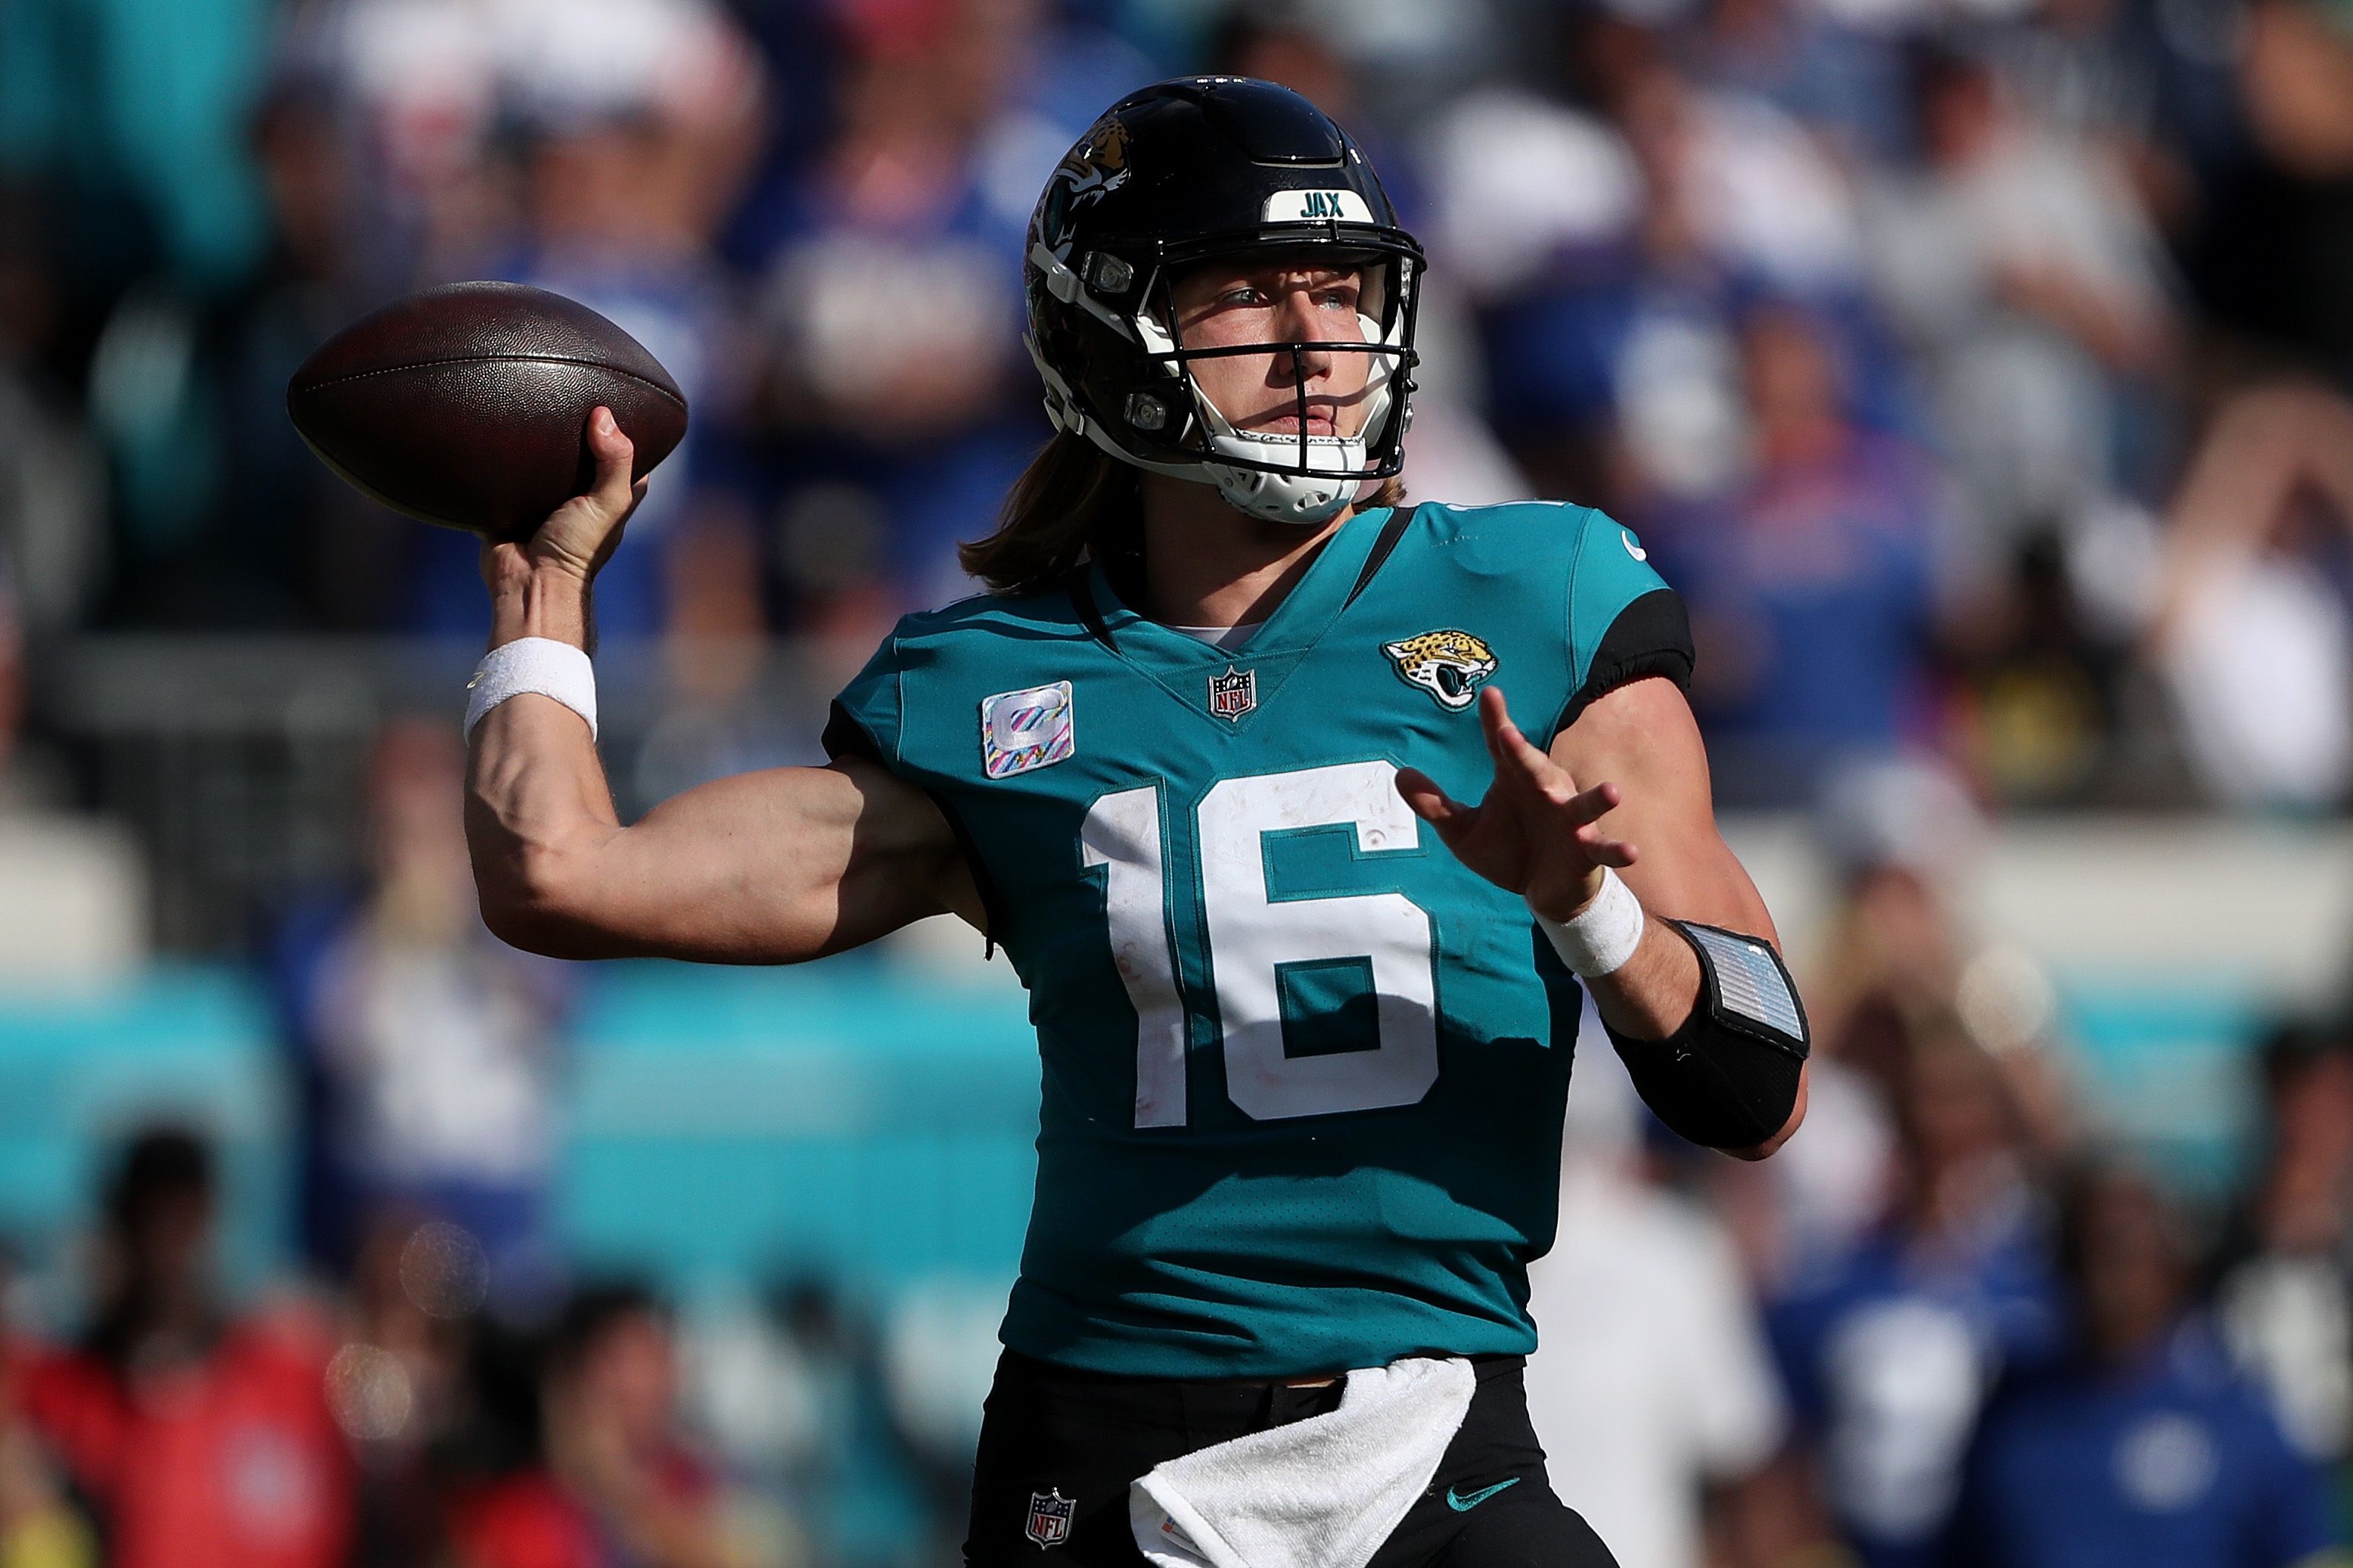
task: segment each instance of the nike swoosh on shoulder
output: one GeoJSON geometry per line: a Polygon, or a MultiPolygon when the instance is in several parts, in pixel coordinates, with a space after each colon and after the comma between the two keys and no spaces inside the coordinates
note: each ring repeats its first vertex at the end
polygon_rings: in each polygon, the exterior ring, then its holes
{"type": "Polygon", "coordinates": [[[1630,556],[1639,562],[1647,562],[1647,550],[1636,544],[1633,541],[1630,531],[1621,528],[1621,542],[1630,556]]]}
{"type": "Polygon", "coordinates": [[[1514,1477],[1465,1495],[1457,1493],[1450,1485],[1446,1498],[1449,1507],[1456,1511],[1467,1511],[1487,1500],[1516,1484],[1521,1478],[1514,1477]]]}

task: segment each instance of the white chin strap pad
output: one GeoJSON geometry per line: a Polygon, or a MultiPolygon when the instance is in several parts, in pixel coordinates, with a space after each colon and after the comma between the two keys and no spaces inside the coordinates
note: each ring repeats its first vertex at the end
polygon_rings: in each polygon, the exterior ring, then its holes
{"type": "MultiPolygon", "coordinates": [[[[1306,469],[1303,472],[1274,472],[1208,460],[1202,462],[1203,477],[1215,483],[1229,504],[1252,516],[1279,522],[1314,526],[1329,520],[1354,498],[1366,472],[1366,437],[1302,436],[1295,432],[1236,430],[1189,375],[1186,381],[1191,386],[1211,452],[1225,456],[1306,469]]],[[[1385,417],[1388,396],[1385,379],[1369,391],[1368,426],[1385,417]]]]}
{"type": "MultiPolygon", "coordinates": [[[[1201,466],[1229,504],[1253,516],[1275,521],[1311,525],[1326,521],[1353,498],[1365,474],[1365,442],[1354,437],[1308,437],[1303,443],[1306,471],[1277,473],[1211,461],[1201,466]]],[[[1238,432],[1229,429],[1209,435],[1210,447],[1220,454],[1293,466],[1301,462],[1303,443],[1297,435],[1279,432],[1238,432]]]]}

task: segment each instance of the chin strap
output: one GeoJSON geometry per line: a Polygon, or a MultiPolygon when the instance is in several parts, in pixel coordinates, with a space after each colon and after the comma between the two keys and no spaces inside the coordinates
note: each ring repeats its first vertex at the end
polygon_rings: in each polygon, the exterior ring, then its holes
{"type": "MultiPolygon", "coordinates": [[[[1221,455],[1270,463],[1293,458],[1305,472],[1272,472],[1249,466],[1204,461],[1205,477],[1215,483],[1231,506],[1269,521],[1311,525],[1325,522],[1347,503],[1364,477],[1367,442],[1361,437],[1320,437],[1304,435],[1304,395],[1300,398],[1302,430],[1296,434],[1240,430],[1230,425],[1189,374],[1185,375],[1212,450],[1221,455]]],[[[1304,386],[1303,368],[1296,364],[1301,352],[1293,346],[1295,385],[1304,386]]]]}

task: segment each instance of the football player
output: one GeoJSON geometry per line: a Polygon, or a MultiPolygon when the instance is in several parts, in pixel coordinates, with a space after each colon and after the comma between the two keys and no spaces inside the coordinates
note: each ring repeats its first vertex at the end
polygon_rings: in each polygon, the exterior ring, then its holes
{"type": "MultiPolygon", "coordinates": [[[[1760,899],[1714,825],[1706,757],[1683,692],[1692,661],[1685,616],[1630,532],[1582,506],[1403,504],[1395,479],[1410,409],[1419,252],[1353,141],[1303,97],[1261,81],[1210,77],[1164,82],[1114,104],[1054,172],[1027,235],[1029,342],[1057,432],[965,563],[990,592],[903,621],[839,700],[824,739],[833,763],[723,779],[619,824],[594,749],[588,588],[631,508],[628,445],[601,410],[590,423],[597,483],[525,541],[486,549],[496,628],[472,697],[470,826],[485,918],[512,942],[547,953],[779,963],[832,953],[946,910],[1005,950],[1030,993],[1045,1079],[1034,1211],[976,1467],[967,1563],[1011,1563],[1041,1548],[1096,1565],[1240,1560],[1207,1515],[1149,1533],[1140,1477],[1238,1440],[1274,1468],[1314,1452],[1317,1418],[1369,1420],[1349,1388],[1405,1387],[1432,1363],[1456,1368],[1462,1399],[1400,1500],[1360,1548],[1304,1524],[1275,1553],[1284,1563],[1608,1563],[1608,1552],[1548,1489],[1525,1407],[1526,1263],[1548,1245],[1581,979],[1648,1104],[1684,1137],[1749,1158],[1770,1153],[1803,1116],[1806,1029],[1760,899]]],[[[1403,1429],[1366,1440],[1374,1459],[1419,1440],[1403,1429]]],[[[1241,1497],[1261,1525],[1296,1502],[1241,1497]]]]}

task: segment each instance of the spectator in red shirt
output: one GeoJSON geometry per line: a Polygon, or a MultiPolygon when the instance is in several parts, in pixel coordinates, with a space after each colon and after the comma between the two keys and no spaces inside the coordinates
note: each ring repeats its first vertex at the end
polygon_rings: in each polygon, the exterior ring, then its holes
{"type": "Polygon", "coordinates": [[[93,1321],[79,1349],[37,1359],[25,1378],[25,1406],[94,1514],[111,1568],[323,1568],[342,1563],[348,1546],[352,1478],[349,1453],[325,1404],[326,1342],[315,1326],[283,1312],[233,1315],[218,1301],[208,1268],[216,1197],[211,1151],[195,1136],[175,1129],[151,1129],[132,1140],[106,1192],[93,1321]]]}
{"type": "Polygon", "coordinates": [[[636,1287],[616,1286],[583,1291],[571,1304],[548,1346],[540,1388],[540,1458],[459,1501],[451,1531],[463,1568],[742,1568],[759,1555],[727,1530],[717,1479],[690,1452],[678,1429],[676,1367],[670,1322],[651,1296],[636,1287]]]}

